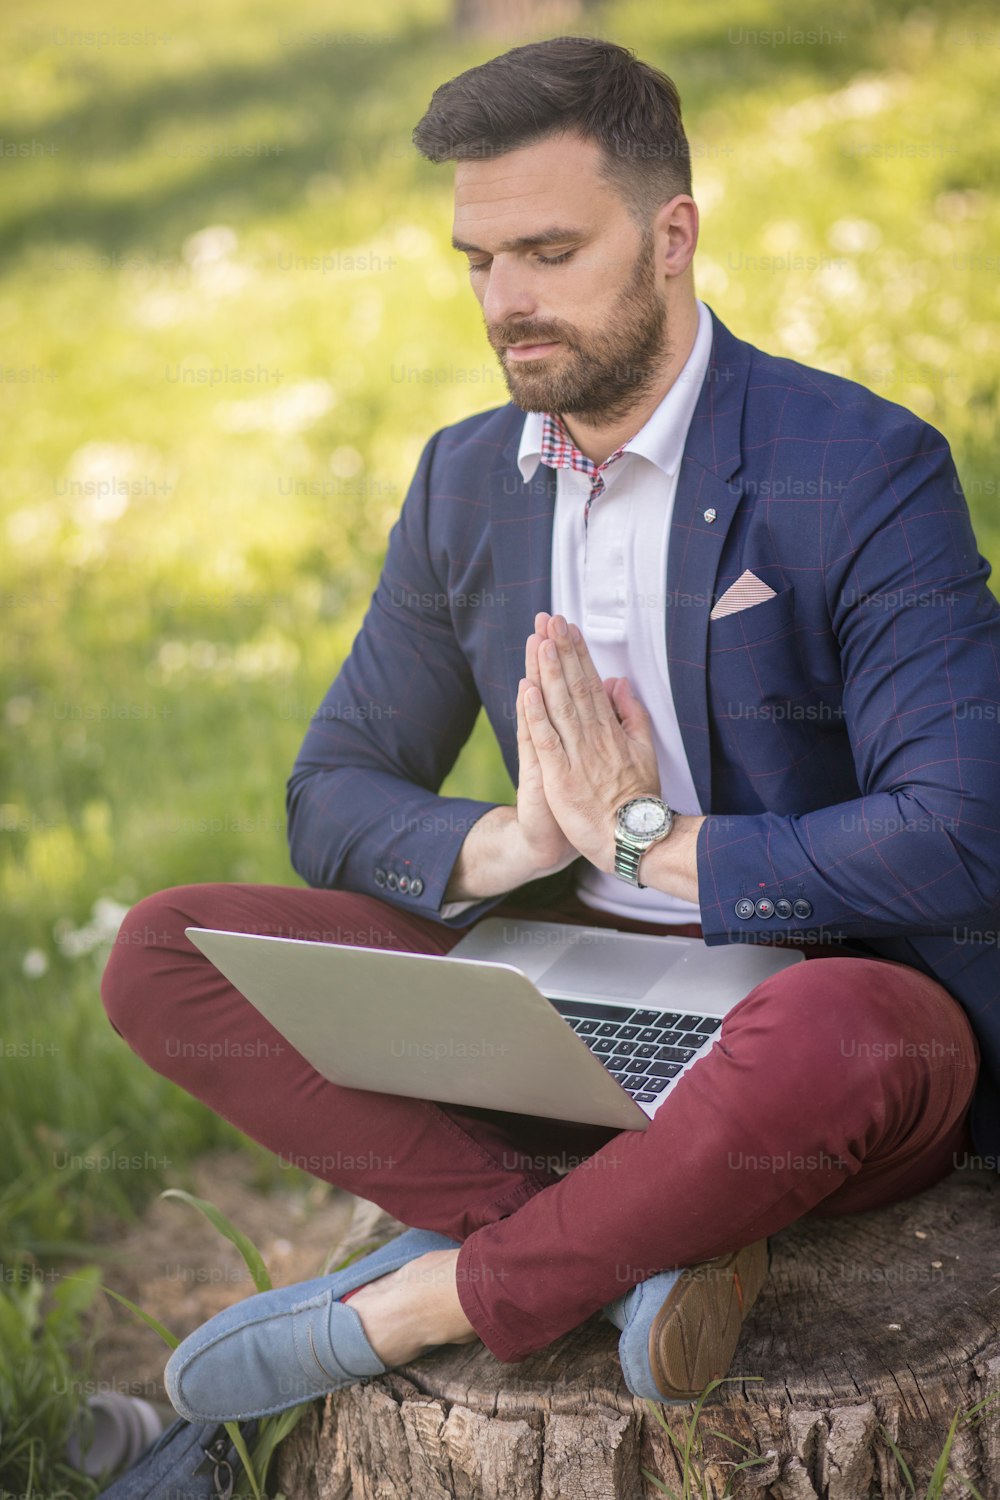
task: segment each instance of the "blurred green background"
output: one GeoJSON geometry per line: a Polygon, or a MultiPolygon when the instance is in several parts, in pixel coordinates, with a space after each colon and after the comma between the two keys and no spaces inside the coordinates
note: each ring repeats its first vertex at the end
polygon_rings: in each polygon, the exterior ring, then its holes
{"type": "MultiPolygon", "coordinates": [[[[207,1111],[149,1072],[107,1026],[98,981],[121,915],[139,896],[180,881],[295,882],[284,843],[283,785],[311,715],[351,644],[422,445],[435,429],[507,398],[450,233],[452,169],[423,163],[408,139],[435,85],[514,42],[458,32],[449,0],[383,0],[362,15],[345,1],[165,0],[148,15],[118,0],[96,0],[81,13],[63,0],[42,0],[4,19],[0,100],[0,471],[2,954],[0,1264],[85,1240],[101,1214],[126,1211],[199,1150],[233,1137],[207,1111]],[[86,1160],[103,1151],[141,1160],[121,1170],[97,1171],[86,1160]]],[[[1000,367],[996,85],[1000,24],[986,4],[805,6],[766,0],[705,0],[697,6],[611,0],[541,34],[577,30],[621,41],[672,75],[681,90],[702,219],[696,288],[734,332],[768,350],[855,378],[931,420],[951,441],[986,556],[1000,551],[993,444],[1000,367]]],[[[513,793],[482,722],[445,789],[507,800],[513,793]]]]}

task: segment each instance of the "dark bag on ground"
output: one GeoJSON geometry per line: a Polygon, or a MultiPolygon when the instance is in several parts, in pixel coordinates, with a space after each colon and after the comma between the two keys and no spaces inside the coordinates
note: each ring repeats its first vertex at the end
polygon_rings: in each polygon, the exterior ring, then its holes
{"type": "MultiPolygon", "coordinates": [[[[102,1492],[98,1500],[230,1500],[236,1483],[243,1475],[243,1465],[223,1425],[218,1423],[197,1424],[179,1418],[162,1433],[133,1466],[102,1492]]],[[[249,1448],[257,1429],[256,1420],[241,1426],[241,1433],[249,1448]]]]}

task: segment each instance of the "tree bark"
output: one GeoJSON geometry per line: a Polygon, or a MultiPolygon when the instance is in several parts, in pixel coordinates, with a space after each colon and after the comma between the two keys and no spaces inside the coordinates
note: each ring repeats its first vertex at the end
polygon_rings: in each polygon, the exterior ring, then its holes
{"type": "MultiPolygon", "coordinates": [[[[1000,1497],[1000,1193],[998,1174],[972,1168],[898,1205],[844,1218],[802,1220],[771,1239],[771,1275],[748,1318],[730,1375],[738,1378],[709,1396],[698,1425],[703,1453],[693,1467],[711,1500],[729,1493],[750,1500],[904,1500],[910,1493],[883,1432],[898,1446],[922,1495],[956,1412],[993,1397],[983,1419],[958,1427],[944,1497],[968,1496],[960,1474],[990,1500],[1000,1497]],[[762,1461],[735,1476],[732,1467],[749,1456],[762,1461]]],[[[623,1383],[616,1347],[618,1332],[598,1315],[548,1348],[516,1365],[498,1363],[481,1345],[450,1346],[368,1385],[337,1392],[300,1425],[283,1446],[277,1475],[283,1493],[291,1500],[648,1500],[661,1495],[649,1474],[680,1495],[683,1469],[657,1413],[682,1448],[694,1406],[652,1406],[633,1397],[623,1383]]]]}

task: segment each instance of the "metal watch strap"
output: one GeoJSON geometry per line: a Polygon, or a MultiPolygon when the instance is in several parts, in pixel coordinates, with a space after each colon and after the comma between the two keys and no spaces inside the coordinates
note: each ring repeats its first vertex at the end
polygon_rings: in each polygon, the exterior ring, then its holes
{"type": "Polygon", "coordinates": [[[632,883],[638,888],[643,889],[647,888],[638,879],[638,872],[641,859],[648,846],[641,848],[636,848],[626,843],[620,834],[616,839],[615,862],[615,873],[632,883]]]}

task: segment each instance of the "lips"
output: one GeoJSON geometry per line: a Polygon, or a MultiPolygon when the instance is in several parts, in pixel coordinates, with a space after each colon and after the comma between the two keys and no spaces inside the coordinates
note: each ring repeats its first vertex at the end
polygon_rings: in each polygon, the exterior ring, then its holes
{"type": "Polygon", "coordinates": [[[515,360],[520,360],[543,357],[552,351],[558,345],[558,341],[544,341],[535,343],[526,343],[518,345],[508,345],[507,354],[515,360]]]}

